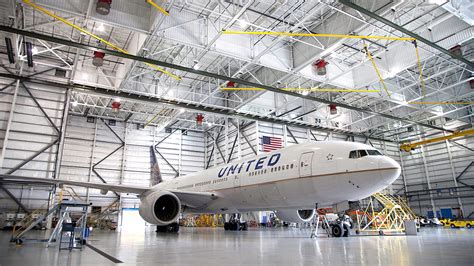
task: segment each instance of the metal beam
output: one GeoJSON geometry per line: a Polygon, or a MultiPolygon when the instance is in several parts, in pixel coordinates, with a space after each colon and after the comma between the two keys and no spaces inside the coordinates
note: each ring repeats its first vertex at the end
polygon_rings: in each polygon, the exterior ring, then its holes
{"type": "Polygon", "coordinates": [[[238,139],[239,133],[238,135],[238,130],[236,133],[235,139],[234,139],[232,147],[230,152],[226,163],[229,163],[232,157],[233,152],[238,139]]]}
{"type": "Polygon", "coordinates": [[[242,127],[238,127],[238,126],[234,121],[230,120],[231,123],[237,128],[238,128],[240,133],[251,149],[256,156],[257,154],[257,152],[254,147],[250,142],[244,132],[244,129],[254,123],[252,122],[248,123],[245,125],[240,126],[242,127]]]}
{"type": "MultiPolygon", "coordinates": [[[[333,132],[341,134],[366,137],[365,134],[352,132],[335,128],[329,128],[323,127],[299,120],[294,121],[274,116],[258,115],[237,111],[229,108],[223,107],[209,106],[198,103],[188,102],[181,100],[171,100],[149,95],[144,95],[128,92],[115,91],[103,88],[77,84],[68,84],[44,80],[41,80],[24,77],[13,74],[0,73],[0,77],[15,79],[20,79],[21,81],[50,86],[54,88],[73,88],[80,91],[91,92],[94,94],[106,95],[112,97],[118,97],[141,102],[147,102],[155,104],[159,103],[201,112],[206,113],[210,113],[222,116],[227,116],[238,117],[249,120],[258,121],[283,125],[289,125],[302,128],[307,128],[319,131],[328,132],[333,132]]],[[[372,137],[372,139],[390,142],[394,142],[394,140],[372,137]]]]}
{"type": "Polygon", "coordinates": [[[300,144],[299,143],[288,126],[286,127],[287,131],[295,142],[296,144],[300,144]]]}
{"type": "Polygon", "coordinates": [[[474,67],[474,63],[468,60],[461,56],[457,55],[434,43],[424,38],[419,35],[400,26],[360,6],[353,3],[349,0],[340,0],[339,2],[355,10],[387,25],[409,36],[410,36],[439,51],[450,56],[451,57],[464,63],[472,68],[474,67]]]}
{"type": "MultiPolygon", "coordinates": [[[[444,131],[452,132],[446,129],[431,125],[398,117],[383,113],[377,112],[362,108],[353,106],[343,103],[336,102],[308,95],[303,95],[299,93],[283,90],[278,88],[241,79],[204,71],[198,70],[192,68],[143,57],[137,56],[116,51],[102,48],[87,44],[79,43],[54,37],[33,32],[26,31],[4,26],[0,26],[0,31],[12,33],[56,43],[92,51],[99,51],[104,53],[110,55],[146,63],[182,71],[225,81],[231,81],[239,84],[246,85],[250,87],[259,88],[269,91],[295,97],[326,104],[334,104],[340,107],[356,111],[379,116],[389,119],[400,121],[413,123],[424,127],[444,131]]],[[[278,122],[266,121],[265,122],[277,123],[278,122]]],[[[329,131],[335,131],[330,129],[329,129],[329,131]]]]}

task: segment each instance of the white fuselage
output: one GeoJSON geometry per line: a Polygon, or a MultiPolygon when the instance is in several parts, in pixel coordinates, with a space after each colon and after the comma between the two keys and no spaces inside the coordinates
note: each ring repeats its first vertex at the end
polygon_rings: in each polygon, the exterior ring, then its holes
{"type": "MultiPolygon", "coordinates": [[[[213,192],[219,197],[203,209],[189,209],[184,211],[192,212],[215,213],[230,213],[260,210],[286,209],[290,208],[299,209],[314,208],[316,203],[320,206],[328,206],[346,201],[357,201],[383,189],[390,185],[400,174],[400,167],[398,163],[389,157],[381,155],[375,155],[375,149],[371,146],[359,143],[336,141],[306,143],[236,161],[226,165],[215,167],[156,185],[153,189],[176,189],[187,191],[213,192]],[[369,155],[350,159],[351,151],[370,150],[373,155],[369,155]]],[[[361,154],[352,152],[352,158],[356,154],[361,154]]]]}

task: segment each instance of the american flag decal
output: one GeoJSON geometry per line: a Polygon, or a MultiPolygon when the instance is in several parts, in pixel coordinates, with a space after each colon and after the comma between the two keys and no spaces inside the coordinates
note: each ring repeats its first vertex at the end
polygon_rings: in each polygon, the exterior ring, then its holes
{"type": "Polygon", "coordinates": [[[281,138],[264,136],[262,138],[262,148],[263,152],[269,152],[275,150],[277,150],[283,147],[283,141],[281,138]]]}

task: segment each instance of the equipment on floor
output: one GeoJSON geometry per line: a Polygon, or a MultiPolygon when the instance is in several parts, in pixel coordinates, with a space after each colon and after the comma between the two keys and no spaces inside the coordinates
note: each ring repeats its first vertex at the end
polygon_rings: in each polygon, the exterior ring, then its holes
{"type": "MultiPolygon", "coordinates": [[[[405,220],[418,221],[417,217],[405,201],[400,197],[382,193],[379,192],[372,195],[369,199],[369,203],[363,212],[357,215],[357,227],[356,234],[359,234],[363,232],[374,233],[378,233],[379,235],[383,235],[387,233],[405,233],[405,220]],[[377,207],[382,207],[378,212],[377,207]]],[[[418,223],[416,227],[419,227],[418,223]]]]}
{"type": "MultiPolygon", "coordinates": [[[[68,247],[66,249],[82,249],[83,244],[85,244],[84,236],[86,228],[88,208],[92,203],[85,203],[70,201],[62,201],[54,206],[45,213],[38,215],[36,219],[29,218],[34,216],[30,215],[21,221],[20,225],[14,227],[11,242],[15,242],[18,246],[26,242],[46,242],[48,248],[52,242],[61,241],[65,234],[67,239],[68,247]],[[51,214],[58,213],[59,217],[55,227],[51,235],[46,239],[36,239],[26,238],[25,235],[39,224],[47,219],[51,214]]],[[[64,249],[61,242],[59,242],[59,249],[64,249]]]]}
{"type": "Polygon", "coordinates": [[[245,222],[241,221],[241,214],[237,214],[231,214],[228,222],[224,222],[224,228],[227,232],[227,230],[232,231],[246,231],[248,230],[248,226],[247,222],[245,222]]]}
{"type": "Polygon", "coordinates": [[[448,226],[452,228],[466,228],[471,229],[474,225],[474,220],[472,219],[464,219],[460,218],[462,219],[451,220],[447,220],[449,221],[445,222],[445,226],[448,226]]]}

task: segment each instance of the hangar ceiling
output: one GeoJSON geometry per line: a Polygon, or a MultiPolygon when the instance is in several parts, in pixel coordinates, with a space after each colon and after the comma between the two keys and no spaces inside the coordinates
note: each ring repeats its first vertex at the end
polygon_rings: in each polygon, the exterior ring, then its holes
{"type": "MultiPolygon", "coordinates": [[[[96,13],[96,1],[61,1],[39,0],[33,3],[106,41],[102,42],[33,7],[29,1],[3,1],[0,7],[1,25],[32,33],[23,38],[8,31],[1,31],[2,37],[10,37],[16,45],[21,41],[32,42],[34,49],[34,67],[18,64],[8,64],[7,54],[0,55],[2,62],[0,74],[30,76],[30,82],[46,81],[72,87],[70,114],[99,117],[140,124],[208,131],[218,128],[230,117],[288,124],[325,131],[334,131],[400,142],[414,133],[407,129],[414,125],[453,131],[472,125],[472,105],[454,103],[474,100],[472,65],[473,51],[473,5],[467,1],[405,1],[351,1],[368,12],[361,12],[339,1],[306,1],[302,0],[246,1],[154,1],[170,12],[168,17],[144,1],[113,0],[110,13],[106,16],[96,13]],[[414,45],[411,41],[260,35],[227,35],[222,30],[318,33],[407,37],[404,33],[366,14],[379,15],[445,49],[460,46],[464,61],[456,59],[423,42],[417,41],[420,61],[418,62],[414,45]],[[181,67],[177,69],[165,67],[166,72],[181,77],[177,79],[139,60],[132,60],[118,53],[106,53],[103,65],[98,67],[93,64],[94,52],[77,44],[113,50],[107,42],[138,57],[181,67]],[[374,89],[381,92],[287,92],[283,88],[374,89]],[[260,91],[222,91],[233,78],[236,87],[247,87],[251,84],[264,89],[260,91]],[[328,61],[327,74],[322,76],[313,71],[313,63],[320,59],[328,61]],[[388,90],[387,94],[365,50],[365,45],[373,58],[388,90]],[[195,117],[197,112],[205,114],[205,124],[198,128],[195,117]],[[121,103],[120,110],[115,112],[111,106],[118,96],[121,103]],[[330,115],[329,102],[337,105],[338,114],[330,115]],[[432,104],[411,104],[412,101],[436,102],[432,104]],[[61,39],[65,43],[53,42],[52,38],[61,39]]],[[[27,60],[20,48],[22,62],[27,60]]]]}

